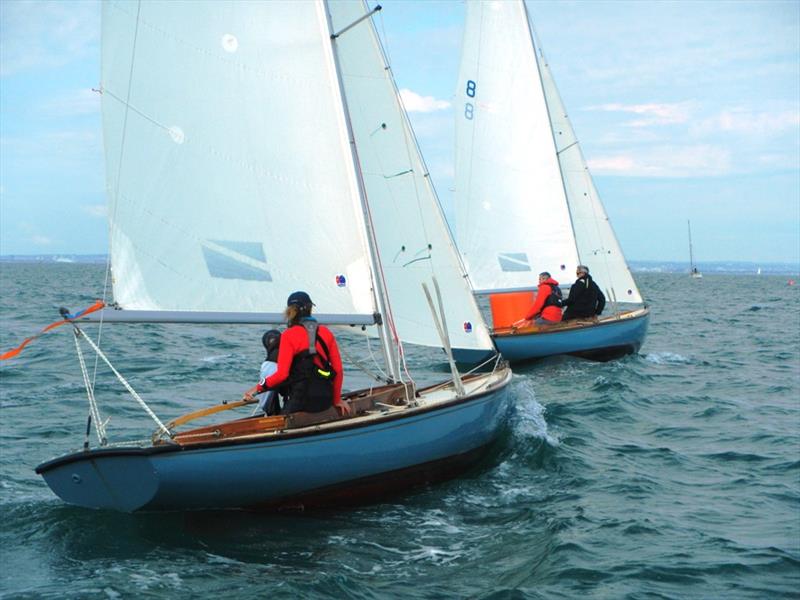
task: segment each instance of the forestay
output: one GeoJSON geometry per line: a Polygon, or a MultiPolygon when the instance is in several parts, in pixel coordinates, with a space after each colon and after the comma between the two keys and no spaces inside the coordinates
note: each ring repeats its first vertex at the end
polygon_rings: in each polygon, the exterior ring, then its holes
{"type": "MultiPolygon", "coordinates": [[[[446,307],[451,346],[469,349],[492,349],[492,345],[487,328],[479,312],[422,158],[371,20],[367,20],[347,30],[335,40],[341,74],[369,207],[397,333],[403,341],[439,347],[443,344],[436,330],[421,284],[436,276],[446,307]]],[[[369,12],[366,4],[360,0],[329,2],[333,28],[337,33],[369,12]]]]}
{"type": "Polygon", "coordinates": [[[456,95],[456,171],[455,188],[456,236],[475,290],[530,288],[535,285],[537,273],[547,270],[557,278],[567,268],[573,269],[578,259],[548,113],[529,29],[522,2],[467,2],[462,58],[456,95]]]}
{"type": "Polygon", "coordinates": [[[241,313],[282,312],[289,292],[304,288],[324,314],[369,316],[376,312],[364,221],[323,3],[319,2],[202,2],[187,11],[181,2],[111,2],[103,3],[102,87],[114,300],[124,308],[158,311],[225,311],[241,313]]]}

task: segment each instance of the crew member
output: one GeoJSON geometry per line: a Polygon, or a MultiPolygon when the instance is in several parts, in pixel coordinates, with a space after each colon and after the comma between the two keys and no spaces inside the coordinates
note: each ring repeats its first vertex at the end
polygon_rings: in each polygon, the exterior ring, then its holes
{"type": "Polygon", "coordinates": [[[583,318],[593,318],[602,313],[606,302],[605,296],[590,275],[588,267],[584,265],[578,265],[576,269],[577,279],[570,289],[568,297],[562,303],[566,308],[563,316],[564,320],[583,318]]]}
{"type": "Polygon", "coordinates": [[[288,398],[284,407],[284,414],[301,411],[310,412],[321,412],[335,405],[340,414],[349,414],[349,407],[342,401],[341,394],[343,378],[343,370],[337,342],[331,330],[318,323],[311,315],[313,304],[307,292],[299,291],[291,294],[287,300],[286,315],[288,326],[281,334],[276,372],[262,380],[243,395],[245,401],[253,401],[253,394],[280,387],[288,387],[288,398]]]}
{"type": "Polygon", "coordinates": [[[517,321],[512,325],[517,328],[529,326],[533,321],[538,325],[551,325],[560,322],[562,318],[561,303],[562,294],[557,281],[552,278],[549,272],[543,272],[539,274],[537,294],[533,305],[523,319],[517,321]]]}

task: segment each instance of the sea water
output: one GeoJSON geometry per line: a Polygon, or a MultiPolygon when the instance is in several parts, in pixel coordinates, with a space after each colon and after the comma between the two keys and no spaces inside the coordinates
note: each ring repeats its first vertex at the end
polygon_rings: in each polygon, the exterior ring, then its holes
{"type": "MultiPolygon", "coordinates": [[[[562,356],[516,367],[511,389],[515,406],[509,428],[485,463],[462,477],[358,508],[276,515],[240,512],[123,514],[70,507],[54,496],[34,470],[36,464],[82,445],[88,405],[70,331],[64,326],[31,343],[17,359],[0,363],[0,504],[0,595],[4,598],[581,598],[797,598],[800,587],[800,286],[787,286],[787,277],[712,275],[696,281],[686,275],[643,273],[636,277],[652,310],[650,331],[640,354],[603,364],[562,356]]],[[[261,328],[222,326],[106,325],[100,333],[102,348],[161,419],[240,396],[255,380],[262,357],[261,328]]],[[[105,279],[103,264],[0,264],[0,352],[59,318],[60,305],[77,312],[102,295],[105,279]]],[[[97,395],[111,440],[147,437],[156,427],[101,363],[97,368],[97,395]]],[[[409,367],[422,385],[449,376],[439,351],[408,347],[409,367]]],[[[377,348],[346,332],[338,334],[345,353],[366,362],[377,348]]],[[[345,387],[366,385],[367,376],[352,366],[346,372],[345,387]]],[[[95,377],[95,358],[86,356],[90,374],[95,377]]],[[[97,326],[84,326],[96,338],[97,326]]]]}

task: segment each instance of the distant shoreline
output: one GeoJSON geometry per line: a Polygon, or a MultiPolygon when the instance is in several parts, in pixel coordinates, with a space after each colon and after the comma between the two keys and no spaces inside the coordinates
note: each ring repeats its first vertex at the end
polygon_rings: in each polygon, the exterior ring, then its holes
{"type": "MultiPolygon", "coordinates": [[[[702,273],[710,275],[717,274],[749,274],[756,275],[760,269],[762,275],[792,275],[797,276],[800,272],[800,263],[781,262],[767,263],[762,263],[738,261],[709,261],[697,263],[697,267],[702,273]]],[[[6,255],[0,256],[0,263],[9,264],[105,264],[108,259],[107,255],[47,254],[39,255],[6,255]]],[[[629,266],[634,273],[688,273],[688,263],[675,261],[645,261],[629,260],[629,266]]]]}

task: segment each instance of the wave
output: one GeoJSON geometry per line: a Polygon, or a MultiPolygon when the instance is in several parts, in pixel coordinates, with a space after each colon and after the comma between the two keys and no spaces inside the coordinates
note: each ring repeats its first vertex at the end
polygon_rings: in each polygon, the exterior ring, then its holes
{"type": "Polygon", "coordinates": [[[689,358],[677,353],[664,351],[660,352],[643,354],[645,360],[651,363],[659,365],[680,364],[689,364],[694,362],[689,358]]]}

